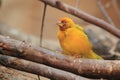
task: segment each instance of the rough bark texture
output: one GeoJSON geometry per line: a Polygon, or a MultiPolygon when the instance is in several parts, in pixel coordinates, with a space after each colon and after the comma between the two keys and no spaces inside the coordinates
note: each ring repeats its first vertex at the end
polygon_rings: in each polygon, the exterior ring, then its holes
{"type": "Polygon", "coordinates": [[[49,50],[47,50],[43,48],[38,47],[34,47],[26,43],[11,39],[6,37],[0,36],[0,54],[11,55],[9,56],[14,56],[25,59],[29,60],[43,64],[47,65],[61,69],[74,73],[80,75],[88,77],[97,78],[120,78],[119,73],[120,75],[120,61],[118,60],[111,61],[107,60],[102,60],[86,59],[74,59],[70,57],[60,54],[55,53],[49,50]]]}
{"type": "Polygon", "coordinates": [[[62,2],[57,0],[38,0],[41,1],[51,6],[66,12],[73,15],[86,21],[99,26],[104,29],[108,31],[116,36],[120,38],[120,30],[115,27],[116,26],[111,25],[108,23],[102,20],[88,14],[79,9],[79,10],[62,2]]]}
{"type": "Polygon", "coordinates": [[[0,55],[0,64],[2,64],[2,65],[10,67],[16,69],[23,71],[24,71],[38,75],[39,75],[55,80],[90,80],[85,78],[84,78],[71,73],[56,69],[46,66],[45,65],[39,64],[32,62],[21,59],[16,58],[8,56],[2,55],[0,55]]]}
{"type": "Polygon", "coordinates": [[[28,73],[16,70],[11,68],[7,68],[1,65],[0,66],[0,80],[37,80],[37,78],[38,80],[37,75],[35,75],[28,73]]]}

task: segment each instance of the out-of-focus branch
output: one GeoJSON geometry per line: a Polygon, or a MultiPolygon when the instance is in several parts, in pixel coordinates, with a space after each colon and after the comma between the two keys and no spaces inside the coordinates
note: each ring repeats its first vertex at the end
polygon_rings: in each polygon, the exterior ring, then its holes
{"type": "Polygon", "coordinates": [[[16,69],[27,72],[39,75],[52,79],[57,80],[89,80],[89,79],[84,78],[71,73],[56,69],[50,67],[40,64],[39,64],[32,62],[21,59],[16,58],[8,56],[2,55],[0,55],[0,64],[2,64],[2,65],[16,69]]]}
{"type": "Polygon", "coordinates": [[[46,12],[46,8],[47,6],[48,5],[44,4],[44,9],[43,13],[41,26],[40,33],[40,45],[42,48],[43,36],[44,24],[46,12]]]}
{"type": "Polygon", "coordinates": [[[101,27],[102,28],[108,31],[114,35],[118,37],[120,37],[120,30],[115,27],[116,26],[111,25],[108,23],[102,20],[90,15],[86,13],[81,10],[75,8],[60,1],[56,0],[38,0],[41,1],[51,6],[66,12],[80,18],[86,21],[101,27]]]}
{"type": "Polygon", "coordinates": [[[80,5],[80,0],[77,0],[76,2],[76,6],[75,6],[78,10],[80,5]]]}
{"type": "Polygon", "coordinates": [[[25,41],[34,45],[39,45],[40,41],[39,38],[32,35],[29,35],[23,32],[13,28],[11,26],[5,25],[0,23],[0,35],[2,35],[10,37],[16,39],[16,40],[25,41]]]}
{"type": "Polygon", "coordinates": [[[74,59],[70,57],[60,54],[55,53],[49,50],[43,49],[45,48],[34,47],[30,45],[29,45],[26,43],[15,40],[1,36],[0,37],[0,54],[8,55],[13,56],[14,56],[25,59],[29,60],[43,64],[58,68],[67,71],[80,75],[88,77],[101,78],[101,77],[104,78],[120,78],[119,73],[120,75],[120,61],[118,60],[112,61],[106,60],[102,60],[86,59],[74,59]]]}
{"type": "Polygon", "coordinates": [[[115,26],[115,25],[111,18],[108,14],[104,7],[100,1],[101,0],[96,0],[97,4],[104,16],[108,21],[108,22],[114,26],[115,26]]]}
{"type": "Polygon", "coordinates": [[[116,0],[111,0],[116,13],[118,16],[119,21],[120,19],[120,14],[119,3],[118,2],[120,1],[116,0]]]}

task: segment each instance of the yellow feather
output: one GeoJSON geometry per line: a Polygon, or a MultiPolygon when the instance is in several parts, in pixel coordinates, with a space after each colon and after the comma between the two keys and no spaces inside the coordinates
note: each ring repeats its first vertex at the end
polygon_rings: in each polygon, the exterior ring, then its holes
{"type": "Polygon", "coordinates": [[[82,58],[87,58],[98,59],[102,59],[101,57],[96,54],[92,51],[92,46],[89,40],[88,39],[87,35],[84,33],[83,28],[78,25],[77,25],[69,18],[68,18],[64,17],[66,18],[61,18],[60,23],[58,23],[63,25],[58,27],[60,27],[60,28],[58,32],[58,38],[61,46],[64,52],[64,54],[65,54],[76,57],[77,56],[81,57],[82,58]]]}

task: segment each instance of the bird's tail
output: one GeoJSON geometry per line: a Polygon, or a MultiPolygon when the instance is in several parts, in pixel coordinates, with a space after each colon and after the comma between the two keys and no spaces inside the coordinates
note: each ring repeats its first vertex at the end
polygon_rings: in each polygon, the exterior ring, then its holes
{"type": "Polygon", "coordinates": [[[90,53],[93,59],[98,59],[103,60],[103,58],[95,53],[95,52],[91,50],[90,53]]]}

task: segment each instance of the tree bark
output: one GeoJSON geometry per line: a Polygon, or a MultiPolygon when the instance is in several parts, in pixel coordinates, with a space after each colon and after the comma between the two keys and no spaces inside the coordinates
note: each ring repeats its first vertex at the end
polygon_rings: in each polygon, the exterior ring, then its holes
{"type": "Polygon", "coordinates": [[[20,71],[10,68],[7,68],[1,65],[0,66],[0,80],[37,80],[38,79],[37,76],[32,74],[20,71]]]}
{"type": "Polygon", "coordinates": [[[71,73],[56,69],[55,69],[51,67],[46,66],[41,64],[39,64],[32,62],[21,59],[20,59],[13,57],[2,55],[0,55],[0,64],[1,64],[5,66],[9,67],[23,71],[31,73],[38,75],[39,75],[55,80],[89,80],[89,79],[81,77],[71,73]]]}
{"type": "Polygon", "coordinates": [[[37,47],[32,46],[26,43],[11,39],[6,37],[0,36],[0,54],[9,55],[9,56],[13,56],[21,58],[32,61],[43,64],[51,66],[57,68],[74,73],[78,75],[81,75],[86,77],[97,78],[120,78],[119,73],[120,75],[120,61],[118,60],[108,61],[110,60],[103,60],[87,59],[74,59],[70,57],[60,54],[53,52],[49,50],[43,48],[37,47]]]}

